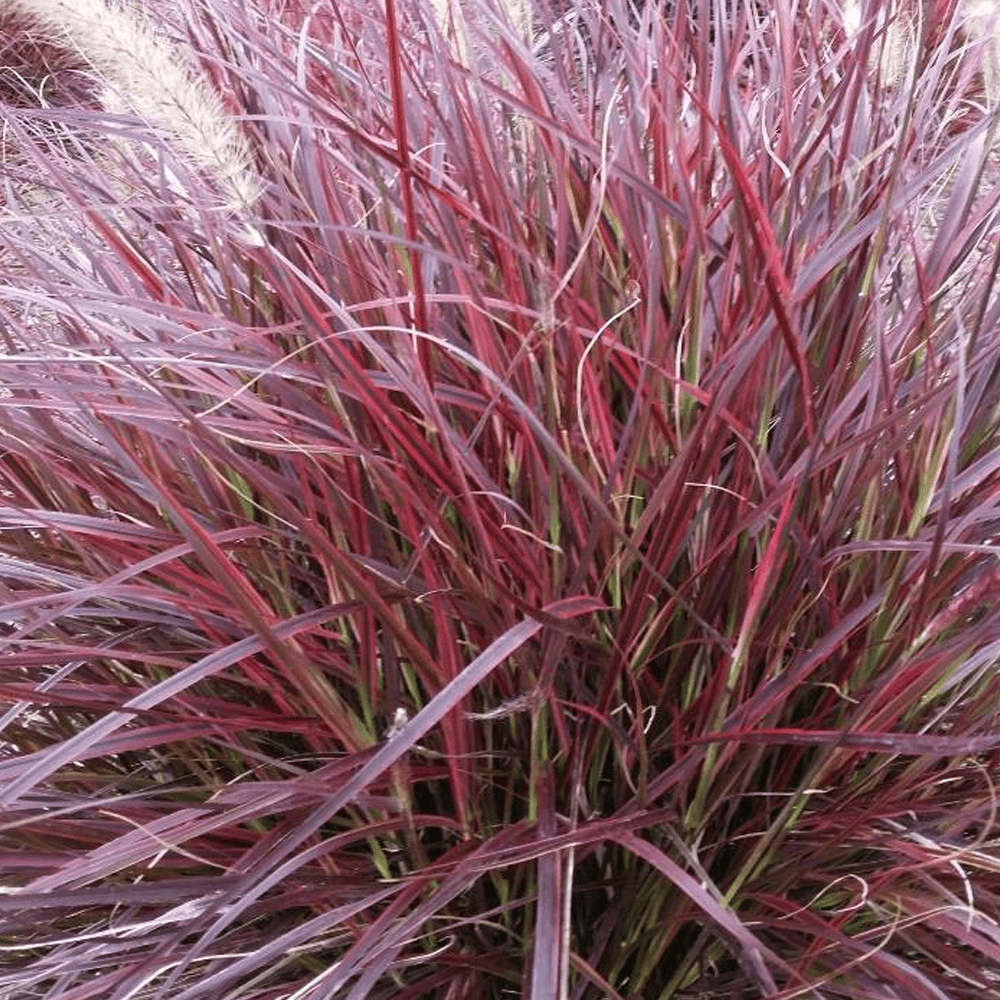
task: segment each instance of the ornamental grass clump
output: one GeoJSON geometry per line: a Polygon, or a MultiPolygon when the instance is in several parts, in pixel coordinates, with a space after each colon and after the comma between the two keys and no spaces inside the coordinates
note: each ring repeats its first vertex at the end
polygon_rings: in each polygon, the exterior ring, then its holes
{"type": "Polygon", "coordinates": [[[387,1000],[391,998],[955,1000],[1000,996],[1000,564],[1000,338],[997,131],[981,44],[966,36],[956,4],[939,3],[892,81],[879,71],[891,5],[873,0],[853,25],[836,3],[532,3],[529,35],[493,0],[462,3],[462,38],[422,2],[180,0],[157,31],[223,105],[261,196],[235,214],[219,211],[218,176],[193,161],[181,134],[133,104],[108,108],[96,60],[37,103],[6,96],[0,301],[0,999],[11,1000],[387,1000]],[[155,153],[160,175],[116,140],[123,132],[155,153]]]}

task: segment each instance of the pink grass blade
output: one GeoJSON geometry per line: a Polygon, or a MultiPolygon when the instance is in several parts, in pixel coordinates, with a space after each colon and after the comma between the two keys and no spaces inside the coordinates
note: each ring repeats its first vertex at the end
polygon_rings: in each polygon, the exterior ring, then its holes
{"type": "MultiPolygon", "coordinates": [[[[286,839],[272,857],[266,857],[257,862],[254,888],[239,899],[232,911],[214,924],[189,956],[188,961],[196,958],[246,906],[295,870],[303,862],[292,853],[317,830],[409,751],[417,741],[436,725],[493,671],[544,627],[539,620],[527,619],[507,630],[429,701],[426,706],[378,749],[349,780],[286,839]]],[[[582,597],[566,599],[544,609],[544,614],[560,622],[600,610],[601,603],[591,598],[582,597]]],[[[183,993],[174,1000],[188,1000],[183,993]]]]}
{"type": "Polygon", "coordinates": [[[657,847],[631,832],[624,832],[613,838],[624,847],[659,870],[737,945],[740,959],[764,995],[776,994],[779,990],[765,963],[765,958],[773,962],[779,961],[725,905],[713,897],[711,893],[692,876],[686,872],[657,847]]]}

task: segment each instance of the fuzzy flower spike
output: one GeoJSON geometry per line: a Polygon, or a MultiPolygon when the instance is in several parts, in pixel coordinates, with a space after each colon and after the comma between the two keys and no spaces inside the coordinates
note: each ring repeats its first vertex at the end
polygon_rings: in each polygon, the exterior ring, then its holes
{"type": "Polygon", "coordinates": [[[76,52],[91,66],[102,83],[101,103],[109,112],[131,111],[172,137],[176,151],[213,181],[223,198],[225,211],[245,215],[260,191],[250,169],[248,144],[217,94],[189,54],[172,44],[145,16],[114,0],[0,0],[0,13],[29,19],[51,42],[76,52]]]}

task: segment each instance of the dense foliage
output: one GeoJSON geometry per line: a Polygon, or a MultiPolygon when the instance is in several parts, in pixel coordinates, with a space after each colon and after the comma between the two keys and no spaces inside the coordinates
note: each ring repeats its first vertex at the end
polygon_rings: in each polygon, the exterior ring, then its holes
{"type": "Polygon", "coordinates": [[[64,3],[17,0],[0,19],[4,51],[0,276],[0,999],[20,1000],[359,1000],[389,998],[956,1000],[1000,995],[1000,566],[1000,337],[997,124],[985,61],[996,58],[991,34],[970,31],[955,3],[865,3],[848,24],[835,0],[533,3],[530,38],[491,0],[435,5],[408,0],[180,0],[116,27],[169,54],[159,92],[115,103],[115,86],[143,87],[143,67],[115,78],[114,39],[89,62],[85,25],[56,30],[64,3]]]}

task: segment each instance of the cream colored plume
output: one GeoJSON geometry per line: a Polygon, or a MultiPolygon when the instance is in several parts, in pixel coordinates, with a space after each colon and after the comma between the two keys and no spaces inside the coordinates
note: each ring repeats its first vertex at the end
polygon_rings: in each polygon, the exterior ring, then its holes
{"type": "MultiPolygon", "coordinates": [[[[895,3],[874,5],[875,16],[883,36],[879,56],[879,67],[883,83],[889,86],[897,85],[905,73],[919,33],[920,4],[912,0],[896,0],[895,3]]],[[[982,44],[981,71],[987,100],[993,108],[1000,103],[1000,0],[960,0],[958,10],[961,35],[968,45],[982,44]]],[[[841,9],[842,23],[849,37],[856,35],[865,21],[866,6],[863,0],[844,0],[841,9]]]]}
{"type": "Polygon", "coordinates": [[[1000,2],[996,0],[965,0],[961,7],[964,20],[964,33],[970,42],[983,41],[982,68],[984,87],[990,104],[995,107],[1000,101],[1000,2]]]}
{"type": "MultiPolygon", "coordinates": [[[[529,0],[503,0],[500,6],[506,9],[511,24],[522,34],[527,34],[529,22],[529,0]]],[[[447,27],[452,11],[453,5],[459,8],[463,7],[463,0],[432,0],[433,6],[439,22],[443,27],[447,27]]]]}
{"type": "Polygon", "coordinates": [[[103,85],[101,103],[111,112],[131,111],[173,138],[173,146],[190,164],[206,174],[216,185],[228,210],[239,212],[249,207],[259,193],[249,166],[249,149],[234,120],[227,114],[217,93],[186,51],[180,50],[146,17],[118,0],[0,0],[0,14],[26,18],[54,44],[78,54],[91,66],[103,85]]]}
{"type": "MultiPolygon", "coordinates": [[[[883,86],[893,87],[899,84],[907,69],[907,64],[912,54],[918,29],[913,12],[905,1],[891,4],[874,4],[874,16],[877,20],[878,37],[870,68],[873,73],[877,67],[883,86]]],[[[849,37],[856,35],[864,24],[867,12],[861,0],[846,0],[842,8],[842,22],[849,37]]]]}
{"type": "MultiPolygon", "coordinates": [[[[453,32],[457,43],[459,59],[466,64],[470,64],[469,53],[470,48],[464,14],[467,0],[430,0],[439,25],[446,34],[453,32]]],[[[527,38],[530,34],[531,21],[530,8],[530,0],[500,0],[497,6],[504,10],[512,26],[522,37],[527,38]]]]}

